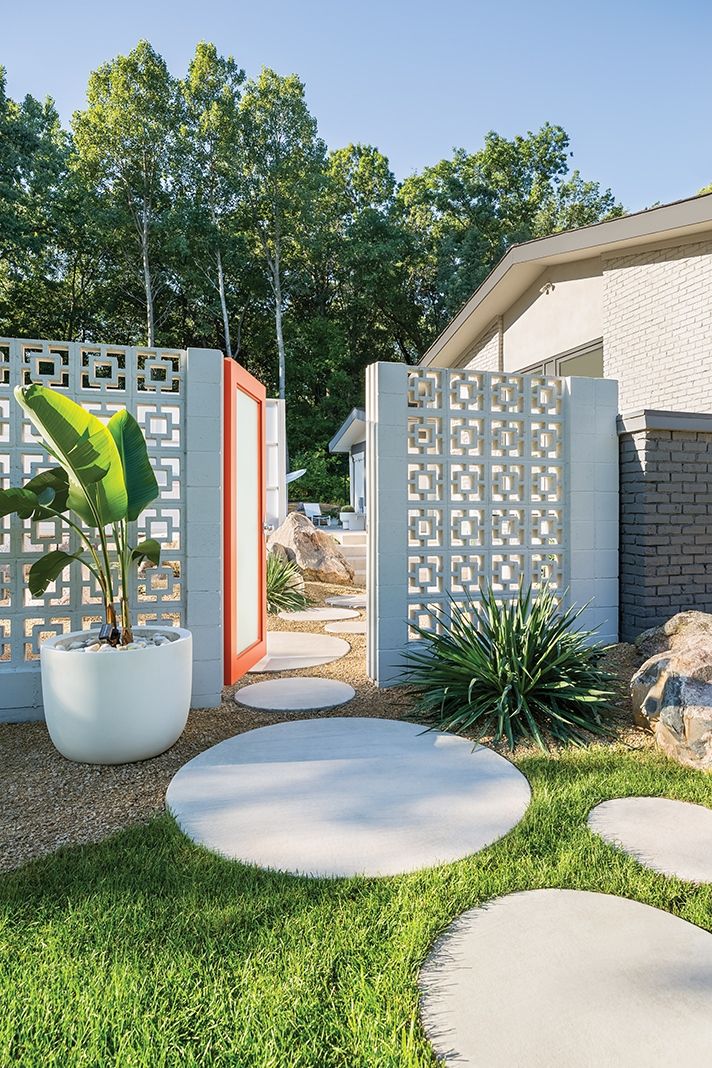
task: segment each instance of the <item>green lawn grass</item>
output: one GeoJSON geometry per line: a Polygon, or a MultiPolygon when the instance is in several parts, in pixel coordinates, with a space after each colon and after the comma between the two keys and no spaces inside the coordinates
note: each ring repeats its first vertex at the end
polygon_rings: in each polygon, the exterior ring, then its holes
{"type": "MultiPolygon", "coordinates": [[[[0,879],[0,1064],[36,1066],[263,1066],[273,1068],[348,1066],[418,1066],[434,1064],[418,1020],[417,972],[433,940],[456,915],[494,896],[531,888],[564,886],[636,898],[712,930],[712,891],[652,873],[590,834],[584,822],[589,809],[602,799],[633,794],[665,795],[712,806],[712,776],[682,769],[657,754],[597,746],[552,757],[534,755],[518,762],[533,787],[533,801],[524,820],[509,836],[478,855],[445,867],[399,878],[317,881],[270,874],[220,859],[189,843],[167,815],[92,847],[67,849],[0,879]]],[[[487,1018],[487,1004],[472,1007],[481,1014],[483,1027],[507,1025],[487,1018]]]]}

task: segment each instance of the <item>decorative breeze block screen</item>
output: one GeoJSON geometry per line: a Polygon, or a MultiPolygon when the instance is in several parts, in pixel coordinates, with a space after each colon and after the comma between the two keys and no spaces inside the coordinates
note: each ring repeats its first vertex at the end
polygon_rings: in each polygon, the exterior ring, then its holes
{"type": "MultiPolygon", "coordinates": [[[[127,407],[144,429],[161,496],[144,514],[134,537],[156,537],[164,547],[161,567],[147,569],[133,584],[133,606],[138,624],[180,625],[184,619],[185,527],[184,465],[185,351],[63,342],[0,339],[0,486],[20,485],[53,463],[41,447],[38,436],[13,397],[14,386],[38,383],[64,392],[106,421],[118,408],[127,407]]],[[[31,598],[24,577],[34,561],[44,553],[60,547],[74,552],[80,548],[78,537],[59,522],[24,522],[8,517],[0,520],[0,670],[33,666],[39,660],[38,645],[46,637],[92,625],[102,619],[101,599],[96,582],[88,570],[74,564],[38,599],[31,598]]]]}
{"type": "Polygon", "coordinates": [[[367,670],[381,686],[395,681],[403,672],[403,652],[425,631],[442,626],[436,608],[447,614],[451,599],[462,604],[488,582],[503,603],[530,584],[535,592],[545,584],[581,604],[596,600],[586,611],[583,625],[602,627],[601,640],[617,639],[617,530],[618,516],[617,387],[615,382],[478,371],[417,368],[382,363],[372,365],[367,372],[368,552],[369,629],[367,670]]]}
{"type": "Polygon", "coordinates": [[[514,595],[522,584],[539,588],[545,581],[561,591],[565,583],[564,483],[564,446],[561,379],[504,375],[485,372],[433,370],[409,373],[407,392],[408,619],[426,630],[435,625],[429,610],[434,606],[446,607],[450,596],[459,601],[489,582],[504,599],[514,595]]]}

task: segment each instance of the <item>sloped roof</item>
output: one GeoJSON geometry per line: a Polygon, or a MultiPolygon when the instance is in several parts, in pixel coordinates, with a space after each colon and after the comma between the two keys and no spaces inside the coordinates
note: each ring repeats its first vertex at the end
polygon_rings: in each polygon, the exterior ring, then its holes
{"type": "Polygon", "coordinates": [[[348,453],[353,445],[365,441],[366,435],[366,419],[365,410],[358,408],[353,408],[340,428],[329,443],[329,452],[334,453],[348,453]]]}
{"type": "Polygon", "coordinates": [[[511,246],[475,292],[419,360],[422,365],[448,366],[472,344],[494,319],[509,309],[547,266],[596,257],[606,253],[687,237],[701,231],[712,230],[712,194],[694,197],[602,222],[511,246]]]}

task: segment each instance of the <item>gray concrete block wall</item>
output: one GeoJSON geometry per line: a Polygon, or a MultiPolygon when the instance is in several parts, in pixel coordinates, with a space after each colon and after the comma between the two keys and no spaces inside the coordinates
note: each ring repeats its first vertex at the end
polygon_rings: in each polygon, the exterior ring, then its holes
{"type": "Polygon", "coordinates": [[[654,411],[647,410],[619,420],[621,529],[620,560],[620,639],[629,641],[646,628],[660,625],[677,612],[690,609],[712,612],[712,415],[654,411]]]}

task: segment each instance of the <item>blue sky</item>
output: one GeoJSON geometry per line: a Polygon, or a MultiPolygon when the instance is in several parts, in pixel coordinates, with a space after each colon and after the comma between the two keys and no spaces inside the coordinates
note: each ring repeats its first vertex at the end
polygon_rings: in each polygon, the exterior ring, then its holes
{"type": "Polygon", "coordinates": [[[599,2],[440,0],[291,0],[200,0],[120,0],[116,3],[69,0],[0,0],[0,61],[7,69],[9,95],[53,95],[65,121],[83,103],[87,75],[99,63],[131,48],[141,36],[149,39],[177,75],[183,72],[198,39],[213,40],[223,53],[232,53],[251,76],[265,64],[282,73],[297,72],[306,83],[309,105],[330,148],[356,141],[375,143],[388,157],[398,178],[448,155],[454,146],[477,149],[489,128],[509,137],[550,121],[562,124],[570,134],[576,167],[611,188],[630,210],[690,195],[712,180],[712,4],[707,0],[603,0],[599,2]]]}

